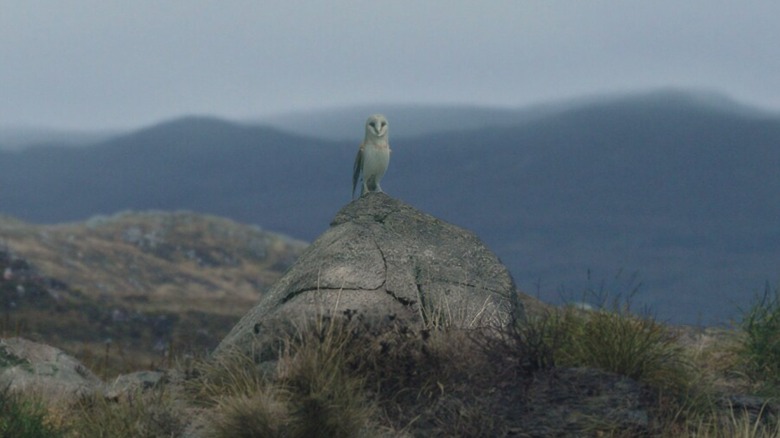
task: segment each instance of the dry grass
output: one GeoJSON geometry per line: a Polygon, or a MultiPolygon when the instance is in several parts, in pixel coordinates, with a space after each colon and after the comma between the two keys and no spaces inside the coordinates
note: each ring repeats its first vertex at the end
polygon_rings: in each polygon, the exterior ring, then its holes
{"type": "Polygon", "coordinates": [[[559,350],[559,361],[562,365],[583,366],[596,368],[616,373],[664,390],[679,391],[686,388],[692,377],[692,367],[676,335],[665,326],[648,317],[641,317],[622,311],[595,311],[582,315],[570,311],[563,319],[568,328],[564,345],[559,350]]]}
{"type": "Polygon", "coordinates": [[[496,378],[496,373],[466,329],[413,331],[403,326],[377,327],[344,318],[321,317],[312,322],[299,324],[290,336],[281,340],[278,360],[274,363],[258,364],[246,353],[232,352],[199,364],[195,373],[197,377],[188,384],[191,396],[211,411],[209,429],[214,436],[336,436],[340,437],[392,435],[409,428],[427,430],[434,436],[477,436],[485,431],[497,431],[488,403],[480,402],[478,396],[490,390],[489,381],[496,378]]]}
{"type": "Polygon", "coordinates": [[[249,308],[253,307],[270,285],[277,280],[307,245],[301,242],[225,219],[182,212],[159,213],[124,213],[79,223],[50,226],[32,225],[0,218],[2,269],[13,267],[13,279],[0,282],[0,333],[22,337],[56,346],[96,367],[99,375],[109,377],[126,372],[168,366],[176,355],[195,354],[213,349],[249,308]]]}
{"type": "MultiPolygon", "coordinates": [[[[423,330],[395,323],[380,327],[356,318],[323,315],[310,321],[291,325],[292,329],[272,342],[276,359],[261,363],[253,352],[234,351],[180,365],[185,391],[181,394],[153,391],[113,402],[98,397],[86,400],[69,413],[62,429],[70,436],[182,436],[187,412],[198,411],[206,436],[220,437],[395,436],[496,436],[524,432],[528,418],[522,416],[526,406],[559,401],[529,399],[528,387],[568,367],[606,370],[641,382],[649,395],[642,407],[650,414],[649,433],[660,436],[681,437],[777,437],[779,426],[773,410],[744,414],[740,408],[723,408],[717,391],[729,388],[720,381],[730,379],[744,363],[738,355],[739,336],[726,336],[719,332],[685,332],[671,329],[646,316],[636,315],[624,310],[583,312],[569,307],[538,312],[501,330],[495,328],[467,329],[444,323],[423,330]]],[[[581,432],[596,436],[634,436],[612,420],[596,416],[583,419],[581,432]]]]}
{"type": "Polygon", "coordinates": [[[763,294],[756,299],[751,307],[745,311],[741,327],[744,333],[738,353],[743,361],[747,375],[761,392],[769,395],[780,396],[780,289],[773,290],[767,285],[763,294]]]}
{"type": "Polygon", "coordinates": [[[33,260],[42,274],[62,281],[96,299],[110,295],[116,304],[131,305],[142,311],[166,311],[175,313],[194,310],[223,315],[235,315],[235,309],[255,303],[267,285],[272,284],[305,247],[303,243],[222,218],[183,212],[169,213],[122,213],[109,217],[95,218],[83,223],[45,226],[0,222],[5,244],[18,256],[33,260]]]}
{"type": "Polygon", "coordinates": [[[65,426],[69,436],[74,437],[105,438],[128,437],[149,438],[182,436],[186,425],[185,416],[179,409],[177,403],[168,392],[161,390],[156,390],[143,393],[137,393],[115,400],[108,399],[98,394],[81,400],[72,407],[65,426]]]}
{"type": "Polygon", "coordinates": [[[271,438],[289,436],[286,432],[292,419],[286,402],[287,398],[284,394],[271,392],[259,389],[250,395],[240,395],[221,398],[210,416],[209,425],[209,435],[216,437],[234,437],[238,438],[263,437],[271,438]]]}
{"type": "Polygon", "coordinates": [[[763,407],[758,413],[751,413],[743,409],[730,406],[725,409],[717,409],[712,407],[708,410],[703,410],[693,413],[683,421],[670,422],[666,424],[661,436],[666,436],[674,438],[694,437],[699,438],[775,438],[780,437],[780,424],[777,417],[763,407]]]}
{"type": "Polygon", "coordinates": [[[320,436],[347,437],[355,436],[366,427],[374,411],[363,390],[364,380],[352,374],[348,360],[353,356],[346,349],[351,343],[355,334],[349,324],[318,317],[313,324],[302,324],[294,335],[282,340],[280,354],[275,364],[257,364],[252,356],[241,352],[230,352],[200,364],[196,370],[197,378],[188,384],[190,394],[213,409],[209,427],[210,433],[217,437],[250,436],[282,436],[297,437],[320,436]]]}

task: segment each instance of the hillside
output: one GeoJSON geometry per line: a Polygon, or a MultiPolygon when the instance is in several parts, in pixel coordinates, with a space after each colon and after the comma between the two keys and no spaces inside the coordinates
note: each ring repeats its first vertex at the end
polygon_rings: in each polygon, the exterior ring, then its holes
{"type": "MultiPolygon", "coordinates": [[[[585,290],[627,293],[641,282],[638,304],[647,305],[664,321],[706,324],[724,322],[768,283],[780,283],[776,268],[780,262],[780,230],[775,225],[780,214],[776,193],[780,192],[780,119],[718,100],[670,92],[615,99],[596,100],[510,121],[502,119],[500,126],[462,130],[460,126],[415,137],[392,137],[393,159],[382,185],[389,194],[448,221],[475,231],[506,262],[520,288],[549,301],[594,299],[582,296],[585,290]]],[[[356,122],[352,141],[328,141],[286,133],[269,127],[244,125],[206,118],[187,118],[164,123],[86,148],[70,149],[43,147],[0,154],[0,207],[4,213],[37,223],[72,221],[128,209],[192,210],[250,223],[310,241],[324,231],[335,212],[347,202],[355,147],[362,137],[362,119],[356,122]]]]}
{"type": "Polygon", "coordinates": [[[0,271],[6,275],[0,281],[3,293],[3,335],[20,335],[57,346],[80,356],[101,353],[108,344],[127,357],[129,367],[136,367],[160,360],[172,348],[179,352],[204,352],[214,347],[246,311],[255,305],[264,292],[297,257],[306,245],[283,236],[221,218],[185,213],[127,213],[108,217],[97,217],[86,222],[51,226],[32,225],[8,218],[0,219],[0,233],[3,247],[0,253],[0,271]]]}

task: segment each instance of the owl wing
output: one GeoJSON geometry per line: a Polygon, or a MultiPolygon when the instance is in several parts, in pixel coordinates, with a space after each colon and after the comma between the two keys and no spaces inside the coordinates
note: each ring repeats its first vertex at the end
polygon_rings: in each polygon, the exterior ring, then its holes
{"type": "Polygon", "coordinates": [[[357,153],[354,164],[353,168],[353,172],[352,199],[354,199],[355,190],[362,170],[363,156],[363,152],[364,148],[363,144],[361,144],[357,153]]]}

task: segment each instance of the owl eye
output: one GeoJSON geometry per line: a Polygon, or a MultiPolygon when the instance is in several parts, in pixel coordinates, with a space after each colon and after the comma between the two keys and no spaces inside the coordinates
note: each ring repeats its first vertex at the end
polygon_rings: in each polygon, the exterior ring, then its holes
{"type": "Polygon", "coordinates": [[[385,127],[387,124],[387,122],[381,122],[381,127],[385,127]]]}
{"type": "Polygon", "coordinates": [[[372,122],[369,123],[369,125],[375,128],[376,128],[376,123],[372,121],[372,122]]]}

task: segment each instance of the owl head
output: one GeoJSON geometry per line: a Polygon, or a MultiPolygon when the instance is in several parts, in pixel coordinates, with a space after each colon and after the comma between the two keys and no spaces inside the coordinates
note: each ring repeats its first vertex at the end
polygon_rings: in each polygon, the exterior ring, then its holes
{"type": "Polygon", "coordinates": [[[389,129],[389,125],[385,116],[380,114],[374,114],[367,119],[365,127],[366,137],[367,140],[372,139],[387,139],[389,129]]]}

